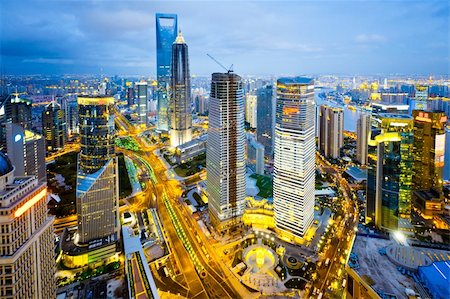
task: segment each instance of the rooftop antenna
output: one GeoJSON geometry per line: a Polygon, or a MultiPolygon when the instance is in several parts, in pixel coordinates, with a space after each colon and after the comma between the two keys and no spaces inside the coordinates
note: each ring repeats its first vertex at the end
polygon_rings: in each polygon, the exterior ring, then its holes
{"type": "Polygon", "coordinates": [[[225,70],[228,72],[226,73],[232,73],[233,71],[233,64],[228,68],[227,68],[212,56],[209,54],[206,55],[209,57],[220,66],[225,70]]]}

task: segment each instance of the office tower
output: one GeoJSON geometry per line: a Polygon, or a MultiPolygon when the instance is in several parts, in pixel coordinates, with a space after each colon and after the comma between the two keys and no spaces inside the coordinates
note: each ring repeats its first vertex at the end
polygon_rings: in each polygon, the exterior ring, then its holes
{"type": "Polygon", "coordinates": [[[212,73],[209,115],[209,122],[207,142],[207,156],[206,160],[207,174],[207,190],[209,194],[209,213],[211,222],[220,233],[233,228],[239,223],[245,207],[246,185],[245,154],[244,107],[244,98],[241,77],[233,73],[212,73]]]}
{"type": "Polygon", "coordinates": [[[408,93],[392,92],[385,92],[385,91],[381,93],[381,103],[388,104],[405,104],[407,100],[408,96],[408,93]]]}
{"type": "Polygon", "coordinates": [[[148,123],[148,104],[147,91],[148,85],[147,87],[147,82],[138,82],[137,84],[136,82],[137,96],[137,107],[138,123],[141,124],[147,125],[148,123]]]}
{"type": "Polygon", "coordinates": [[[128,106],[132,106],[134,103],[135,94],[135,90],[134,87],[131,86],[127,88],[127,95],[126,93],[127,102],[128,106]]]}
{"type": "Polygon", "coordinates": [[[340,157],[340,149],[342,148],[343,144],[344,113],[342,108],[332,107],[325,105],[320,106],[319,121],[319,150],[327,157],[336,159],[340,157]]]}
{"type": "Polygon", "coordinates": [[[246,96],[246,110],[245,108],[246,113],[245,114],[246,122],[249,123],[250,128],[256,128],[257,126],[257,99],[256,95],[248,94],[246,96]]]}
{"type": "Polygon", "coordinates": [[[448,124],[445,129],[445,147],[444,162],[444,166],[443,179],[447,181],[450,181],[450,124],[448,124]]]}
{"type": "Polygon", "coordinates": [[[195,109],[198,115],[206,115],[208,112],[208,99],[205,95],[199,94],[195,97],[195,109]]]}
{"type": "Polygon", "coordinates": [[[277,82],[276,117],[275,128],[273,196],[274,206],[274,216],[276,228],[283,232],[286,232],[290,239],[304,236],[312,223],[314,215],[315,189],[315,118],[314,83],[313,79],[298,77],[293,78],[280,78],[277,82]]]}
{"type": "Polygon", "coordinates": [[[273,95],[273,89],[272,85],[267,85],[264,87],[259,88],[256,92],[257,96],[257,124],[256,129],[257,141],[262,144],[265,148],[265,153],[267,156],[271,156],[273,152],[273,130],[274,126],[273,115],[274,106],[273,95]]]}
{"type": "Polygon", "coordinates": [[[16,94],[7,96],[0,104],[0,148],[6,149],[6,129],[5,125],[8,123],[12,123],[20,126],[25,129],[32,129],[32,104],[31,100],[23,98],[19,98],[17,92],[16,94]]]}
{"type": "Polygon", "coordinates": [[[156,34],[157,56],[157,115],[158,113],[157,129],[161,131],[169,131],[168,99],[168,88],[170,85],[171,71],[172,45],[176,38],[178,29],[177,24],[177,14],[158,14],[156,16],[156,34]]]}
{"type": "Polygon", "coordinates": [[[53,217],[49,217],[47,213],[47,191],[46,184],[38,181],[35,176],[14,176],[14,169],[8,158],[0,151],[0,205],[1,209],[0,224],[1,229],[0,250],[0,297],[11,299],[33,298],[40,299],[55,298],[56,283],[54,277],[55,269],[53,225],[53,217]]]}
{"type": "Polygon", "coordinates": [[[368,147],[368,143],[369,133],[371,129],[371,118],[369,114],[362,113],[357,121],[357,149],[356,147],[357,152],[356,157],[358,162],[362,165],[366,165],[367,163],[368,147]]]}
{"type": "Polygon", "coordinates": [[[192,140],[192,124],[191,101],[191,90],[188,53],[188,47],[180,31],[172,47],[171,87],[169,100],[170,114],[170,130],[171,146],[176,147],[192,140]]]}
{"type": "Polygon", "coordinates": [[[427,105],[428,97],[428,86],[424,85],[418,85],[416,86],[415,87],[414,107],[413,109],[420,110],[424,110],[428,109],[427,105]]]}
{"type": "Polygon", "coordinates": [[[264,175],[264,165],[265,167],[264,158],[264,146],[260,143],[256,141],[253,135],[249,134],[247,137],[247,158],[250,163],[250,164],[254,165],[254,170],[256,174],[264,175]]]}
{"type": "Polygon", "coordinates": [[[66,120],[64,112],[61,108],[61,105],[54,101],[47,105],[42,115],[43,133],[45,139],[47,155],[49,153],[63,148],[65,143],[67,130],[66,127],[66,120]]]}
{"type": "Polygon", "coordinates": [[[414,110],[412,115],[414,119],[414,133],[413,156],[414,161],[413,168],[413,186],[414,192],[413,196],[416,206],[424,213],[428,215],[432,214],[436,212],[441,212],[443,195],[442,191],[445,143],[445,126],[448,119],[443,112],[431,112],[420,110],[414,110]]]}
{"type": "Polygon", "coordinates": [[[408,229],[411,209],[411,199],[413,168],[413,157],[412,153],[413,145],[413,120],[410,116],[399,114],[379,114],[379,128],[372,130],[369,141],[368,158],[368,174],[366,206],[366,222],[374,222],[378,228],[387,230],[408,229]]]}
{"type": "Polygon", "coordinates": [[[38,177],[39,182],[46,182],[45,146],[45,141],[42,136],[29,130],[25,130],[22,126],[11,123],[7,123],[5,127],[6,129],[6,147],[8,156],[15,167],[15,176],[30,176],[34,175],[38,177]]]}
{"type": "Polygon", "coordinates": [[[78,222],[78,243],[86,244],[93,240],[110,236],[113,242],[118,238],[118,173],[117,158],[114,152],[114,141],[115,135],[113,107],[115,98],[102,96],[78,97],[81,152],[80,150],[78,161],[77,186],[76,190],[78,222]]]}

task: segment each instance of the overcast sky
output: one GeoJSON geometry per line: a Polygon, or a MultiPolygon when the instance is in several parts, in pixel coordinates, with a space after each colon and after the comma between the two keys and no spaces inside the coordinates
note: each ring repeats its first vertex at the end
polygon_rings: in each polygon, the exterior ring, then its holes
{"type": "Polygon", "coordinates": [[[121,1],[105,0],[99,1],[77,0],[0,0],[1,71],[5,74],[99,74],[102,69],[104,74],[154,76],[156,59],[155,12],[178,13],[178,22],[189,48],[191,74],[205,75],[221,70],[205,53],[209,53],[226,65],[233,64],[237,74],[293,75],[298,74],[424,74],[450,74],[450,37],[449,1],[370,0],[338,1],[175,1],[135,0],[121,1]]]}

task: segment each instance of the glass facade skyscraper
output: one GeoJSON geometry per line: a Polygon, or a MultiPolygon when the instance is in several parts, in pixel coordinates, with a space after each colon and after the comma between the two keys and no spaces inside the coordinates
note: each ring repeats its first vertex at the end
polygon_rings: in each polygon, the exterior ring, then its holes
{"type": "Polygon", "coordinates": [[[168,96],[168,89],[170,85],[172,52],[172,45],[176,38],[178,30],[177,21],[177,14],[162,14],[158,13],[156,16],[156,34],[157,56],[157,115],[158,113],[157,129],[161,131],[169,131],[168,96]]]}
{"type": "Polygon", "coordinates": [[[169,104],[170,112],[170,130],[171,146],[175,147],[185,143],[192,139],[192,123],[191,100],[191,90],[188,53],[188,47],[184,40],[180,31],[176,40],[172,47],[172,54],[171,83],[169,104]]]}
{"type": "Polygon", "coordinates": [[[209,194],[209,209],[210,221],[219,232],[224,232],[234,227],[239,223],[245,208],[246,186],[245,151],[244,108],[244,97],[241,77],[232,73],[212,73],[207,144],[206,164],[207,170],[207,190],[209,194]]]}
{"type": "Polygon", "coordinates": [[[137,96],[137,112],[139,121],[139,125],[140,124],[148,125],[148,95],[147,97],[148,91],[148,86],[147,82],[138,82],[137,84],[136,82],[137,96]]]}
{"type": "Polygon", "coordinates": [[[304,236],[313,222],[315,197],[314,193],[315,189],[315,112],[314,83],[313,79],[298,77],[294,78],[280,78],[277,82],[276,116],[275,129],[273,199],[274,201],[274,216],[276,228],[287,235],[290,240],[295,240],[304,236]]]}
{"type": "Polygon", "coordinates": [[[53,151],[55,151],[63,148],[65,143],[67,131],[66,120],[64,112],[61,107],[57,102],[53,101],[46,108],[42,115],[43,134],[45,138],[47,154],[53,151]]]}
{"type": "Polygon", "coordinates": [[[390,230],[404,229],[408,229],[411,210],[411,205],[413,166],[413,157],[412,153],[413,145],[413,120],[410,116],[398,114],[382,113],[378,115],[378,130],[373,130],[369,140],[369,152],[367,192],[367,201],[366,222],[373,221],[378,228],[390,230]]]}
{"type": "Polygon", "coordinates": [[[257,125],[256,127],[257,141],[262,144],[265,148],[265,155],[271,156],[273,152],[273,114],[274,110],[273,93],[273,89],[272,85],[268,85],[260,88],[256,90],[257,102],[257,114],[257,125]]]}

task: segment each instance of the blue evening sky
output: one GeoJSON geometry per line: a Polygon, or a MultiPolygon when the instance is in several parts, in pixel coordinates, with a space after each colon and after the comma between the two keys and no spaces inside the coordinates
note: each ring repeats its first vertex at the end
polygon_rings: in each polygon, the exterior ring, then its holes
{"type": "Polygon", "coordinates": [[[4,74],[99,74],[102,69],[104,74],[135,75],[155,75],[155,12],[178,13],[179,26],[189,47],[191,74],[205,75],[222,70],[205,55],[209,53],[226,65],[234,64],[237,74],[293,75],[298,74],[418,74],[425,75],[449,74],[450,64],[450,1],[369,0],[339,1],[240,1],[226,0],[218,1],[104,0],[100,1],[78,0],[0,0],[0,45],[1,51],[0,70],[4,74]]]}

